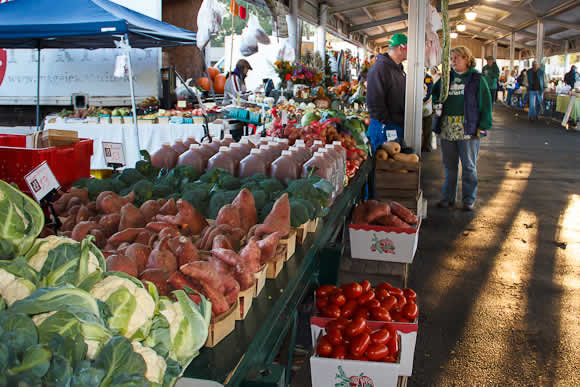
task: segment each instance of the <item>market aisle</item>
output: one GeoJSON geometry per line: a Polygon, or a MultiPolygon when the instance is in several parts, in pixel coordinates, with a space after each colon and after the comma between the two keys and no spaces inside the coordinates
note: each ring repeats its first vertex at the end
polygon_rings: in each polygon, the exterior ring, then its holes
{"type": "Polygon", "coordinates": [[[496,105],[494,116],[494,129],[483,143],[478,167],[480,180],[476,210],[473,214],[434,208],[433,204],[439,199],[443,178],[439,152],[424,154],[423,188],[430,203],[429,218],[422,226],[419,248],[410,272],[410,286],[418,291],[421,302],[419,337],[417,342],[413,375],[410,379],[411,385],[480,385],[484,384],[537,385],[580,385],[580,247],[580,137],[578,133],[568,133],[551,121],[530,122],[517,117],[505,107],[496,105]]]}

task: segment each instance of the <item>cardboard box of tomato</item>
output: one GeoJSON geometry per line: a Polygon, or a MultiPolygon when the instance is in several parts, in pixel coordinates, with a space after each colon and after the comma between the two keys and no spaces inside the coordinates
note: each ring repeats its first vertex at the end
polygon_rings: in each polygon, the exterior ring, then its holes
{"type": "Polygon", "coordinates": [[[311,318],[311,324],[312,338],[316,337],[329,321],[340,318],[351,320],[357,317],[361,317],[367,320],[369,325],[373,327],[382,326],[388,326],[397,330],[401,338],[401,347],[405,348],[404,357],[401,358],[400,375],[411,376],[412,372],[414,352],[417,338],[419,309],[416,303],[417,295],[413,290],[408,288],[402,289],[394,287],[386,282],[379,284],[373,289],[369,281],[365,280],[360,283],[347,283],[338,287],[331,285],[323,285],[316,289],[315,296],[316,307],[311,318]]]}
{"type": "Polygon", "coordinates": [[[398,378],[401,374],[401,365],[406,355],[402,346],[401,337],[393,327],[387,327],[385,323],[375,323],[367,322],[360,317],[347,323],[341,319],[326,321],[318,321],[322,326],[313,326],[313,343],[316,353],[310,358],[312,387],[325,386],[379,386],[384,387],[397,385],[398,378]],[[354,331],[359,328],[359,332],[354,331]]]}

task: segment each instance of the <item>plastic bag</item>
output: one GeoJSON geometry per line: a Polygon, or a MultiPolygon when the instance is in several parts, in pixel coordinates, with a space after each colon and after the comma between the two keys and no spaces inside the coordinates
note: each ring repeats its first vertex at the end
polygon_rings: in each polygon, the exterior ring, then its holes
{"type": "Polygon", "coordinates": [[[198,28],[197,35],[197,46],[201,49],[203,49],[209,41],[212,35],[220,31],[223,17],[227,12],[224,6],[216,0],[204,0],[199,10],[197,18],[197,24],[198,28]]]}
{"type": "Polygon", "coordinates": [[[176,79],[176,83],[177,87],[175,89],[175,94],[179,97],[186,97],[190,94],[186,87],[186,85],[189,86],[192,80],[192,78],[190,78],[186,80],[185,85],[181,82],[179,79],[176,79]]]}
{"type": "Polygon", "coordinates": [[[426,14],[425,39],[425,67],[431,67],[436,66],[441,63],[442,49],[437,32],[438,30],[442,28],[441,23],[441,19],[435,8],[430,4],[428,4],[428,8],[426,14]]]}
{"type": "Polygon", "coordinates": [[[251,14],[248,23],[246,27],[242,33],[242,41],[240,47],[240,51],[244,56],[248,56],[252,55],[258,51],[258,42],[264,44],[270,44],[269,38],[261,26],[257,17],[253,14],[251,14]]]}
{"type": "Polygon", "coordinates": [[[292,47],[290,43],[289,39],[285,39],[284,43],[281,46],[278,52],[277,59],[280,60],[284,61],[293,62],[295,61],[295,51],[292,47]]]}

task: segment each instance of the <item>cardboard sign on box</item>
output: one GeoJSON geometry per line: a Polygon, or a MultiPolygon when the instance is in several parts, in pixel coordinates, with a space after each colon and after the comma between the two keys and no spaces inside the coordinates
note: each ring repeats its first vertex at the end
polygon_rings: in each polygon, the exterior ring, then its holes
{"type": "Polygon", "coordinates": [[[412,262],[417,248],[419,232],[421,224],[421,219],[420,217],[416,228],[409,227],[405,228],[369,225],[349,224],[351,254],[353,258],[391,262],[408,263],[412,262]]]}
{"type": "Polygon", "coordinates": [[[312,387],[351,386],[396,387],[399,374],[399,363],[367,362],[351,360],[342,360],[331,358],[324,358],[316,356],[310,358],[312,387]]]}
{"type": "MultiPolygon", "coordinates": [[[[400,336],[400,348],[397,375],[404,376],[411,376],[412,374],[414,354],[416,343],[418,328],[418,321],[411,323],[388,322],[368,321],[367,324],[373,331],[379,329],[388,325],[396,329],[400,336]]],[[[311,317],[311,334],[313,342],[313,347],[316,348],[316,339],[321,333],[325,333],[325,327],[327,323],[333,320],[333,319],[321,317],[311,317]]],[[[390,363],[382,363],[386,364],[390,363]]]]}

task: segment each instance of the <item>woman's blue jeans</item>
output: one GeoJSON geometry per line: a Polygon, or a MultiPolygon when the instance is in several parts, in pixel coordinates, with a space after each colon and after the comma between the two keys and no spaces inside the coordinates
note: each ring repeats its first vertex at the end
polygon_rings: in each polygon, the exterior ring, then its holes
{"type": "Polygon", "coordinates": [[[478,184],[477,171],[477,161],[480,144],[480,138],[473,138],[468,140],[452,141],[441,139],[441,144],[442,160],[445,172],[445,183],[444,181],[442,200],[450,202],[455,202],[457,196],[459,160],[461,160],[462,170],[462,201],[466,204],[473,204],[476,199],[477,188],[478,184]]]}
{"type": "Polygon", "coordinates": [[[514,88],[508,88],[507,91],[508,91],[507,94],[507,105],[511,105],[511,100],[514,90],[514,88]]]}

